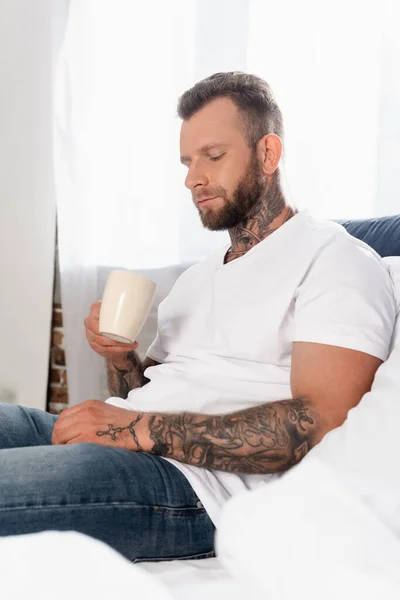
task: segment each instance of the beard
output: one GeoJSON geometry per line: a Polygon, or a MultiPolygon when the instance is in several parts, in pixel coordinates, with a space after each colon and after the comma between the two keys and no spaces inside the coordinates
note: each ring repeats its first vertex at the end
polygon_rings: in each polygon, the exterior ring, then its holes
{"type": "Polygon", "coordinates": [[[263,173],[255,152],[253,152],[249,165],[244,175],[237,185],[231,197],[229,197],[223,188],[217,187],[207,191],[207,196],[220,196],[224,201],[224,205],[218,210],[209,209],[203,210],[199,209],[200,218],[204,227],[213,231],[221,231],[231,229],[237,226],[245,220],[254,210],[260,202],[266,189],[266,178],[263,173]]]}

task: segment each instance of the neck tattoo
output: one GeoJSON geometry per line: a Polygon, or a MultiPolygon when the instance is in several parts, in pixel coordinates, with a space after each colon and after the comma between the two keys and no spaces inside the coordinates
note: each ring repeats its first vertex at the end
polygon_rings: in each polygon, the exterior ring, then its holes
{"type": "Polygon", "coordinates": [[[278,175],[271,182],[264,197],[249,216],[242,223],[228,231],[231,238],[231,246],[227,252],[225,257],[226,263],[243,255],[285,223],[297,213],[297,210],[287,205],[281,189],[278,175]]]}

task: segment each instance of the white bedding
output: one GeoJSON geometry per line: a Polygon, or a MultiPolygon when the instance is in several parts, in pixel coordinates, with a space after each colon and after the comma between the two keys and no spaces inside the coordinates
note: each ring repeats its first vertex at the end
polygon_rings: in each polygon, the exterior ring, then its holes
{"type": "Polygon", "coordinates": [[[166,587],[154,577],[132,564],[107,545],[92,538],[76,532],[60,532],[51,531],[40,533],[0,538],[0,599],[5,600],[101,600],[121,599],[130,598],[143,600],[147,598],[157,600],[173,600],[166,587]]]}
{"type": "Polygon", "coordinates": [[[146,563],[141,563],[136,566],[157,577],[158,581],[164,584],[175,600],[221,600],[225,599],[234,600],[244,600],[244,592],[243,588],[223,565],[217,557],[212,559],[146,563]]]}
{"type": "Polygon", "coordinates": [[[161,600],[220,600],[226,597],[232,600],[243,600],[243,592],[217,558],[198,560],[132,564],[108,546],[80,533],[51,531],[42,533],[0,538],[0,597],[4,600],[25,600],[29,597],[33,600],[105,600],[125,598],[161,600]]]}

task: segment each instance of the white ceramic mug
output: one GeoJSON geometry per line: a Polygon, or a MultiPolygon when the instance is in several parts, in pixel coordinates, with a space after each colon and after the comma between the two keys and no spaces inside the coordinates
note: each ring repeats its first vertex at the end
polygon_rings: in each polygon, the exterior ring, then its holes
{"type": "Polygon", "coordinates": [[[106,284],[100,309],[99,330],[100,335],[107,337],[115,341],[131,344],[135,341],[147,318],[155,295],[156,285],[153,281],[140,274],[127,270],[112,270],[109,275],[106,284]]]}

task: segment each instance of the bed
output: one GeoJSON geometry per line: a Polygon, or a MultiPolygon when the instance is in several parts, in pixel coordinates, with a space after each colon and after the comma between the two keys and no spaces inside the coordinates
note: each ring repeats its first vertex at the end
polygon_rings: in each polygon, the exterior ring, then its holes
{"type": "MultiPolygon", "coordinates": [[[[392,343],[391,354],[378,370],[372,388],[357,407],[351,410],[343,426],[331,432],[295,467],[273,482],[237,496],[226,504],[216,539],[217,559],[132,564],[104,543],[75,532],[49,532],[0,538],[1,597],[8,600],[31,598],[43,600],[133,598],[161,600],[210,600],[256,598],[287,600],[297,598],[310,600],[363,599],[399,600],[400,596],[400,478],[398,436],[400,425],[400,321],[398,317],[392,343]]],[[[380,238],[379,248],[395,282],[400,310],[400,216],[343,224],[356,234],[358,225],[369,235],[369,245],[376,246],[371,231],[380,238]]]]}

